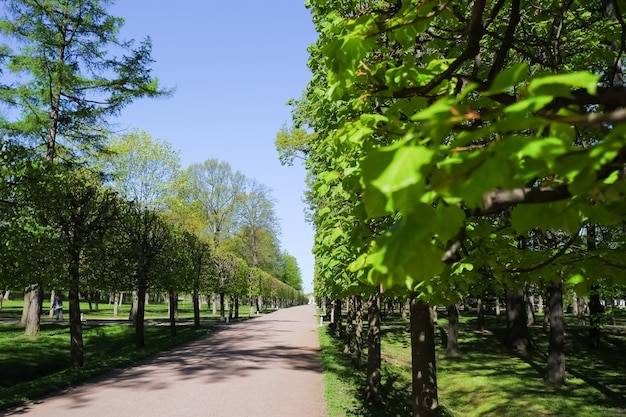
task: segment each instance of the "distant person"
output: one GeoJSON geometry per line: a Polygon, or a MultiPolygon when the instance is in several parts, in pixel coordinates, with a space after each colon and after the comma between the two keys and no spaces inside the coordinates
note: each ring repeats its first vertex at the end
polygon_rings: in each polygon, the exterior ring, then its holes
{"type": "Polygon", "coordinates": [[[57,294],[54,299],[53,305],[52,307],[54,311],[56,319],[57,320],[63,320],[63,306],[61,297],[57,294]]]}

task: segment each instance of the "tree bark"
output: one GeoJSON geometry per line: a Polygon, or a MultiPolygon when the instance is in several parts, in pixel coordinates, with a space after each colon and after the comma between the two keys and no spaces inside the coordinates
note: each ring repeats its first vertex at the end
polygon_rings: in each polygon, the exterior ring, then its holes
{"type": "MultiPolygon", "coordinates": [[[[601,304],[597,286],[591,287],[591,292],[589,300],[590,326],[589,339],[589,347],[593,349],[599,349],[600,345],[600,326],[602,317],[603,309],[601,304]]],[[[588,252],[592,252],[597,249],[596,234],[596,225],[588,225],[587,230],[587,240],[588,252]]]]}
{"type": "Polygon", "coordinates": [[[31,284],[26,294],[24,308],[26,312],[23,316],[25,331],[26,336],[40,336],[40,300],[41,296],[40,289],[38,284],[31,284]]]}
{"type": "Polygon", "coordinates": [[[517,351],[524,352],[531,349],[530,337],[528,331],[523,291],[519,290],[515,291],[507,291],[506,295],[507,309],[507,330],[509,347],[517,351]]]}
{"type": "Polygon", "coordinates": [[[531,326],[534,325],[535,321],[534,304],[534,296],[528,292],[527,292],[526,296],[525,301],[526,314],[527,326],[531,326]]]}
{"type": "Polygon", "coordinates": [[[354,330],[355,308],[355,300],[354,296],[349,296],[347,300],[346,326],[346,330],[344,334],[344,353],[351,355],[353,350],[354,330]]]}
{"type": "Polygon", "coordinates": [[[550,314],[549,346],[547,364],[547,381],[556,385],[565,385],[565,360],[564,327],[564,320],[562,294],[562,285],[554,283],[549,286],[548,307],[550,314]]]}
{"type": "Polygon", "coordinates": [[[80,271],[79,273],[80,257],[80,250],[76,249],[70,251],[70,262],[68,267],[69,289],[68,293],[70,333],[71,343],[70,349],[71,355],[71,365],[73,369],[78,369],[82,367],[84,363],[84,350],[83,337],[80,306],[79,285],[80,271]]]}
{"type": "Polygon", "coordinates": [[[459,311],[457,305],[452,305],[447,307],[449,325],[448,326],[446,357],[458,357],[460,354],[458,347],[459,321],[459,311]]]}
{"type": "Polygon", "coordinates": [[[363,305],[361,295],[357,295],[354,300],[355,304],[355,325],[354,340],[354,344],[351,356],[351,365],[356,369],[360,369],[361,365],[362,346],[363,340],[363,305]]]}
{"type": "MultiPolygon", "coordinates": [[[[136,327],[138,316],[139,297],[138,292],[137,290],[133,290],[131,298],[132,298],[132,302],[131,309],[129,315],[129,319],[131,322],[133,327],[136,327]]],[[[145,301],[145,297],[141,297],[142,301],[142,305],[144,299],[145,301]]]]}
{"type": "Polygon", "coordinates": [[[135,330],[135,344],[137,348],[141,348],[145,346],[144,320],[145,314],[145,301],[146,289],[145,280],[141,279],[138,285],[136,292],[137,296],[136,303],[136,313],[134,322],[135,330]]]}
{"type": "Polygon", "coordinates": [[[220,321],[225,322],[226,318],[225,317],[225,295],[223,292],[219,294],[220,312],[220,321]]]}
{"type": "Polygon", "coordinates": [[[176,336],[177,331],[176,326],[176,315],[177,307],[176,309],[178,295],[174,292],[170,290],[169,294],[169,314],[170,334],[172,337],[176,336]]]}
{"type": "Polygon", "coordinates": [[[194,314],[194,327],[199,329],[200,325],[200,303],[199,294],[197,289],[195,289],[192,298],[194,314]]]}
{"type": "Polygon", "coordinates": [[[334,332],[336,337],[340,337],[342,333],[342,318],[341,314],[342,308],[342,302],[339,298],[333,301],[333,314],[332,321],[334,328],[334,332]]]}
{"type": "MultiPolygon", "coordinates": [[[[600,295],[596,292],[592,292],[590,296],[589,302],[590,324],[589,343],[589,347],[593,349],[599,349],[600,343],[601,333],[600,328],[602,320],[603,310],[600,300],[600,295]]],[[[598,290],[592,287],[592,291],[596,291],[598,290]]]]}
{"type": "Polygon", "coordinates": [[[55,290],[52,290],[51,292],[50,299],[50,303],[51,309],[50,307],[48,315],[50,318],[54,317],[54,309],[52,308],[56,294],[55,290]]]}
{"type": "Polygon", "coordinates": [[[367,372],[365,394],[365,400],[370,404],[383,404],[383,398],[381,384],[381,337],[380,333],[381,317],[381,296],[377,294],[369,298],[368,315],[368,320],[369,324],[368,333],[368,353],[367,372]]]}
{"type": "Polygon", "coordinates": [[[577,313],[578,323],[580,325],[585,326],[587,323],[585,311],[586,310],[585,299],[581,297],[577,297],[577,301],[578,307],[577,306],[578,315],[577,313]]]}
{"type": "Polygon", "coordinates": [[[117,292],[115,292],[114,295],[114,304],[113,315],[114,317],[118,317],[119,315],[119,307],[121,303],[121,293],[117,292]]]}
{"type": "Polygon", "coordinates": [[[412,364],[412,417],[434,417],[438,415],[438,398],[436,372],[435,343],[434,330],[430,308],[414,294],[411,301],[411,342],[412,364]]]}

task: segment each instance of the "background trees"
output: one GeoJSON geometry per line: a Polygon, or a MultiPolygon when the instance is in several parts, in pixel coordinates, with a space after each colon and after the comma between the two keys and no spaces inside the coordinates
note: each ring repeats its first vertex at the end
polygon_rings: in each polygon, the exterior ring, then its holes
{"type": "MultiPolygon", "coordinates": [[[[87,293],[135,291],[136,346],[143,346],[143,307],[148,291],[169,293],[174,313],[178,292],[189,292],[193,295],[196,327],[200,325],[200,294],[217,290],[237,301],[249,293],[247,263],[233,254],[215,251],[223,240],[239,235],[243,244],[237,247],[254,263],[275,274],[279,269],[278,228],[269,189],[233,171],[226,162],[212,160],[190,167],[183,176],[178,156],[169,143],[154,139],[139,129],[118,137],[112,133],[108,121],[127,105],[140,98],[165,96],[172,92],[161,87],[151,72],[151,45],[149,37],[138,44],[117,39],[123,20],[107,14],[107,0],[72,1],[48,1],[13,0],[4,2],[0,24],[0,73],[4,75],[0,97],[5,110],[0,121],[1,146],[0,171],[0,238],[3,249],[0,259],[0,279],[3,289],[28,288],[23,320],[27,334],[38,335],[43,294],[54,290],[69,294],[72,367],[83,366],[82,328],[79,302],[87,293]],[[210,287],[210,264],[224,264],[219,287],[210,287]]],[[[302,302],[301,295],[270,284],[273,298],[286,297],[302,302]]]]}

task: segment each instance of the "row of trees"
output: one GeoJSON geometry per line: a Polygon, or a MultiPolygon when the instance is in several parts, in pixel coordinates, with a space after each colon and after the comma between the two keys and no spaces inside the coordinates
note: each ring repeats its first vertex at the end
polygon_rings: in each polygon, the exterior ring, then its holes
{"type": "Polygon", "coordinates": [[[626,96],[623,83],[626,25],[621,3],[614,0],[571,1],[473,0],[349,1],[313,0],[308,3],[320,38],[310,49],[313,76],[302,98],[293,101],[293,127],[281,130],[276,141],[282,161],[289,163],[297,156],[304,158],[309,174],[311,216],[316,227],[316,296],[337,299],[368,296],[369,332],[367,399],[380,403],[379,331],[380,293],[410,299],[413,364],[413,416],[433,416],[439,413],[431,305],[453,306],[463,297],[505,293],[510,319],[509,344],[524,349],[524,288],[539,288],[546,294],[550,320],[547,380],[558,385],[565,382],[562,288],[573,287],[579,296],[588,298],[593,322],[591,339],[597,344],[600,292],[624,288],[626,266],[623,262],[626,180],[626,96]]]}
{"type": "Polygon", "coordinates": [[[24,309],[25,334],[38,335],[43,289],[67,291],[69,299],[72,365],[79,368],[83,363],[82,327],[79,302],[81,292],[134,291],[133,313],[137,346],[142,346],[144,302],[147,291],[167,292],[173,302],[181,292],[194,294],[195,325],[199,325],[199,293],[214,293],[237,300],[244,295],[262,304],[265,297],[284,304],[302,302],[301,281],[295,258],[278,250],[278,229],[269,189],[232,170],[228,164],[213,159],[181,171],[176,154],[167,143],[152,140],[143,132],[134,132],[117,139],[112,135],[108,120],[137,98],[167,96],[173,91],[162,88],[151,73],[151,45],[148,37],[138,45],[116,38],[123,20],[106,14],[107,1],[10,0],[3,3],[0,31],[6,44],[0,49],[2,80],[0,99],[4,111],[0,123],[2,138],[0,169],[0,237],[3,249],[0,255],[0,283],[6,288],[27,288],[24,309]]]}

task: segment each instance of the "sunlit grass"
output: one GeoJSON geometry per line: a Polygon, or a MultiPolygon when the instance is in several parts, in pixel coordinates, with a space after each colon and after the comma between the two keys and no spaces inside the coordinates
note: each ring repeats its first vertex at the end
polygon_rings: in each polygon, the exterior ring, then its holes
{"type": "MultiPolygon", "coordinates": [[[[546,366],[547,338],[540,326],[532,329],[536,350],[527,354],[517,354],[507,349],[503,343],[505,331],[503,318],[488,321],[488,331],[477,332],[471,317],[463,317],[460,338],[461,357],[448,359],[437,332],[437,358],[439,399],[443,415],[461,417],[522,417],[526,416],[553,417],[591,417],[626,416],[626,332],[615,328],[604,328],[601,351],[592,351],[586,347],[586,330],[574,327],[566,331],[566,351],[567,383],[564,387],[555,387],[544,382],[546,366]]],[[[327,403],[330,417],[361,416],[366,417],[410,415],[411,361],[409,324],[396,317],[388,317],[382,329],[383,384],[387,399],[387,406],[382,410],[361,405],[362,391],[365,378],[364,372],[351,369],[342,348],[342,342],[333,339],[323,330],[319,331],[324,360],[342,364],[325,367],[325,381],[332,381],[333,386],[327,388],[327,403]]],[[[439,326],[447,327],[446,319],[440,316],[439,326]]]]}

